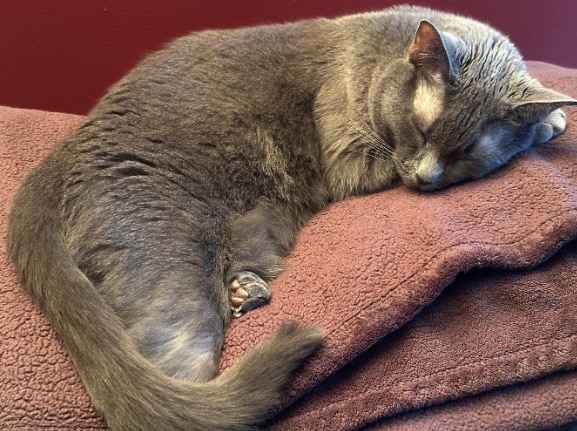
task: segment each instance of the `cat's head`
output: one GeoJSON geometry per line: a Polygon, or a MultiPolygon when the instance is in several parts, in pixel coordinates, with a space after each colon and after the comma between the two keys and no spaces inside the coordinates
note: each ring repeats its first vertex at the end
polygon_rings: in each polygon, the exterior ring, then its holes
{"type": "Polygon", "coordinates": [[[560,106],[577,104],[572,98],[544,87],[528,75],[519,53],[507,38],[487,27],[473,28],[470,35],[439,31],[431,22],[421,21],[402,65],[409,72],[406,78],[396,83],[409,102],[401,111],[402,119],[389,116],[392,110],[399,112],[399,104],[384,106],[382,116],[394,119],[382,123],[394,149],[394,159],[399,176],[405,185],[423,190],[433,190],[466,180],[480,177],[503,165],[515,155],[535,143],[543,143],[565,130],[565,118],[560,106]]]}

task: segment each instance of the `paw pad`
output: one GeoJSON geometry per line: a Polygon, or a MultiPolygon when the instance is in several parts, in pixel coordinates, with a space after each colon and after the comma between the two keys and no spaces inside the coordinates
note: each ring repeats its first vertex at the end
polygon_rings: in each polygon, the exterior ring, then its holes
{"type": "Polygon", "coordinates": [[[230,283],[230,304],[233,317],[239,317],[248,311],[255,309],[265,304],[269,301],[271,295],[267,283],[257,275],[251,271],[241,271],[234,274],[232,281],[230,283]]]}

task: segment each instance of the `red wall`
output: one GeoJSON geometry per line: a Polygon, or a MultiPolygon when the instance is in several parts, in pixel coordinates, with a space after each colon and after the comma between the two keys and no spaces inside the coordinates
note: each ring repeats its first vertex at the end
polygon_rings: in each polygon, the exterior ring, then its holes
{"type": "MultiPolygon", "coordinates": [[[[378,9],[393,4],[391,0],[286,0],[277,3],[269,0],[50,0],[0,0],[0,104],[5,105],[84,114],[90,109],[109,86],[137,62],[143,55],[175,37],[196,30],[208,28],[224,28],[292,20],[316,16],[335,16],[347,13],[378,9]]],[[[509,35],[528,59],[542,60],[577,68],[577,0],[503,0],[499,3],[487,0],[422,0],[417,3],[462,13],[490,23],[509,35]]]]}

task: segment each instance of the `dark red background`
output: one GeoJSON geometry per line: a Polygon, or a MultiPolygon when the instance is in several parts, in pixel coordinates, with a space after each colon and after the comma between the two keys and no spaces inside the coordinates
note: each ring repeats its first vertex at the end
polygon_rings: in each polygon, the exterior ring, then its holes
{"type": "MultiPolygon", "coordinates": [[[[226,28],[274,22],[281,22],[317,16],[336,16],[348,13],[378,9],[395,4],[389,0],[286,0],[279,2],[267,0],[18,0],[0,0],[0,104],[12,106],[84,114],[92,107],[107,88],[130,68],[145,54],[177,36],[183,35],[191,31],[209,28],[226,28]]],[[[498,2],[487,0],[420,0],[420,4],[466,14],[489,23],[508,34],[528,59],[546,61],[577,68],[577,0],[502,0],[498,2]]]]}

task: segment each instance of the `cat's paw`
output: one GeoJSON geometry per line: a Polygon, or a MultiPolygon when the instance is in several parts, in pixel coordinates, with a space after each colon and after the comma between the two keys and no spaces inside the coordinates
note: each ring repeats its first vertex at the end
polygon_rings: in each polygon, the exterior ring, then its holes
{"type": "Polygon", "coordinates": [[[265,304],[269,301],[271,294],[267,284],[257,275],[251,271],[246,270],[235,273],[230,284],[230,303],[232,315],[237,318],[249,311],[257,308],[265,304]]]}
{"type": "Polygon", "coordinates": [[[537,132],[535,138],[535,143],[539,144],[544,143],[550,140],[556,136],[561,134],[565,131],[567,122],[566,115],[562,109],[556,109],[550,114],[546,117],[544,121],[537,125],[537,132]]]}

